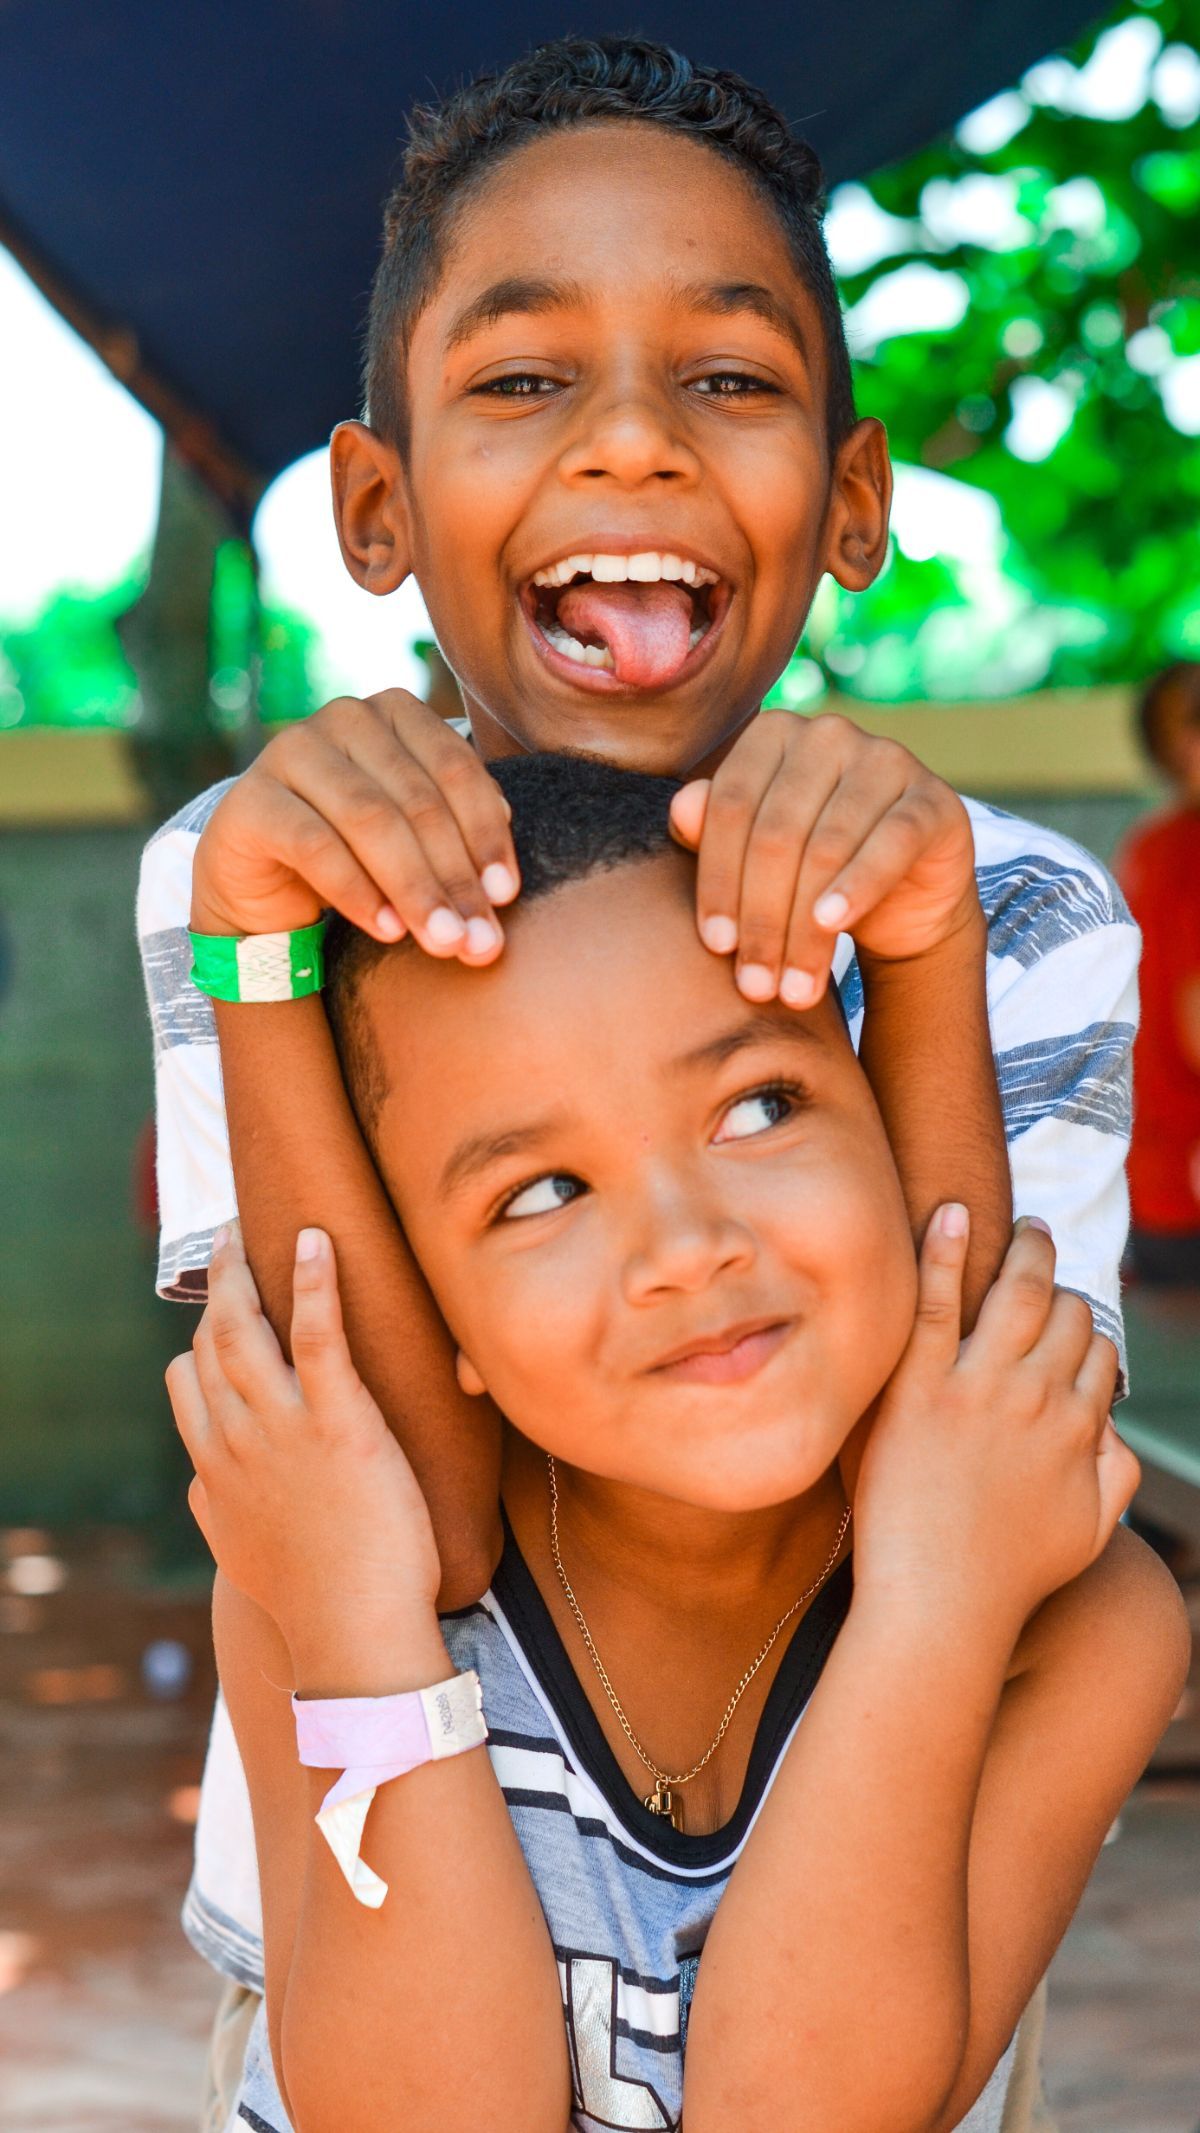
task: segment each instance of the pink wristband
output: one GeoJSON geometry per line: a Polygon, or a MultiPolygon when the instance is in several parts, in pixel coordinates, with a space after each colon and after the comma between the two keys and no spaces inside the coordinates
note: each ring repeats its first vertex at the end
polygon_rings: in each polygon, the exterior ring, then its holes
{"type": "Polygon", "coordinates": [[[426,1763],[460,1754],[486,1743],[487,1729],[482,1712],[482,1692],[477,1673],[469,1671],[427,1689],[381,1697],[300,1700],[292,1695],[300,1763],[306,1767],[342,1770],[322,1802],[316,1820],[358,1902],[378,1909],[387,1893],[387,1885],[361,1859],[360,1850],[366,1815],[377,1787],[426,1763]]]}

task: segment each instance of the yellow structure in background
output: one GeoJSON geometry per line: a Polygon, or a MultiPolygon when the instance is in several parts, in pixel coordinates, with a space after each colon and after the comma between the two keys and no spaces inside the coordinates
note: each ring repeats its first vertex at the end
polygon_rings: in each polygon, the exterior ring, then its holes
{"type": "Polygon", "coordinates": [[[77,730],[32,726],[0,734],[0,829],[122,826],[150,820],[150,799],[137,775],[126,733],[104,728],[77,730]]]}
{"type": "MultiPolygon", "coordinates": [[[[831,694],[819,708],[844,713],[866,731],[894,736],[956,788],[976,796],[1151,796],[1157,788],[1134,740],[1131,692],[1123,688],[1045,691],[1003,702],[877,706],[831,694]]],[[[0,735],[0,828],[126,825],[151,819],[150,802],[135,769],[128,735],[111,729],[73,730],[28,727],[0,735]]]]}

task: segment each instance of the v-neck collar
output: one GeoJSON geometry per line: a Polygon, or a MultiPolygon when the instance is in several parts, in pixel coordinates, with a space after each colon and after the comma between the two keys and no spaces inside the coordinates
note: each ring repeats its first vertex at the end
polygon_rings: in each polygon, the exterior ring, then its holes
{"type": "Polygon", "coordinates": [[[829,1652],[847,1614],[852,1592],[852,1558],[846,1557],[801,1617],[787,1644],[758,1721],[739,1801],[725,1825],[709,1833],[694,1835],[676,1830],[666,1818],[651,1813],[632,1789],[586,1695],[551,1614],[504,1514],[504,1549],[490,1588],[519,1640],[529,1666],[557,1718],[581,1769],[638,1843],[663,1862],[695,1870],[717,1865],[741,1847],[790,1735],[817,1682],[829,1652]]]}

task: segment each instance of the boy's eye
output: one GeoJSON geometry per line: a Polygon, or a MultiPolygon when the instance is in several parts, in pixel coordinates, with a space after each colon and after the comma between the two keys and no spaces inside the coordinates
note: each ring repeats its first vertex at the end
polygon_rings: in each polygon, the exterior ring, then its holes
{"type": "Polygon", "coordinates": [[[748,1139],[768,1131],[793,1115],[799,1107],[801,1093],[782,1085],[773,1085],[747,1094],[736,1100],[726,1111],[714,1139],[715,1143],[748,1139]]]}
{"type": "Polygon", "coordinates": [[[732,399],[743,398],[759,394],[778,394],[779,388],[757,375],[736,371],[710,373],[694,380],[692,390],[706,397],[732,399]]]}
{"type": "Polygon", "coordinates": [[[581,1180],[568,1174],[559,1173],[544,1176],[519,1189],[502,1207],[501,1214],[503,1219],[517,1219],[555,1211],[582,1195],[586,1189],[581,1180]]]}
{"type": "Polygon", "coordinates": [[[511,399],[530,398],[550,394],[558,389],[557,381],[542,374],[528,373],[515,373],[502,375],[484,382],[472,389],[476,395],[511,399]]]}

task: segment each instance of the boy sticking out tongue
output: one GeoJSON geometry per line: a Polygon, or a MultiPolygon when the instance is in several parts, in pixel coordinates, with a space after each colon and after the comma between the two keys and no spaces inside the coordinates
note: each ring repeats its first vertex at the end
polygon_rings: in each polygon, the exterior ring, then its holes
{"type": "MultiPolygon", "coordinates": [[[[572,576],[540,625],[542,635],[558,654],[612,674],[616,685],[644,689],[668,687],[677,681],[691,651],[701,642],[711,618],[684,583],[670,581],[688,570],[700,592],[704,582],[694,565],[685,566],[679,558],[647,554],[570,558],[560,570],[578,561],[591,576],[572,576]]],[[[546,596],[535,577],[539,609],[546,596]]],[[[708,583],[720,582],[707,572],[708,583]]]]}

